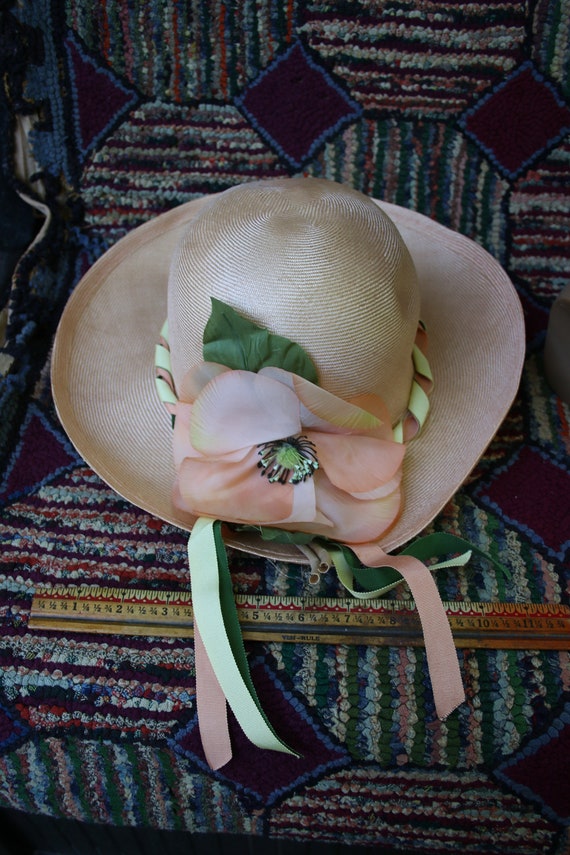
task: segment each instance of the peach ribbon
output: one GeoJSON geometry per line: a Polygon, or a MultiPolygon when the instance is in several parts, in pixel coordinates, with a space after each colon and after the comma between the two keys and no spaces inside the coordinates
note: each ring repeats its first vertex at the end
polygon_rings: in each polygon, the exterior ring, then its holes
{"type": "MultiPolygon", "coordinates": [[[[448,619],[436,585],[431,570],[418,559],[410,555],[389,556],[376,543],[359,547],[351,544],[352,550],[366,567],[391,567],[401,574],[411,591],[420,618],[437,716],[444,721],[465,699],[465,695],[457,655],[448,619]]],[[[342,553],[335,553],[333,557],[339,578],[352,594],[358,596],[351,588],[352,573],[342,558],[342,553]]],[[[449,562],[444,562],[445,566],[457,566],[465,563],[471,553],[465,554],[449,562]]],[[[364,595],[369,598],[375,592],[364,595]]]]}
{"type": "Polygon", "coordinates": [[[207,653],[196,623],[194,629],[195,664],[196,680],[196,699],[198,719],[198,724],[202,745],[208,764],[214,771],[227,764],[232,759],[232,750],[228,726],[226,698],[217,678],[207,653]]]}

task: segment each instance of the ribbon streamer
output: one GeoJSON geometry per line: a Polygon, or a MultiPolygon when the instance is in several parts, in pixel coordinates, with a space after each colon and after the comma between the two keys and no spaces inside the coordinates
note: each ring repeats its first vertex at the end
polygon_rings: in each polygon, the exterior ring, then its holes
{"type": "Polygon", "coordinates": [[[199,730],[203,749],[210,768],[216,770],[227,764],[232,759],[232,751],[228,725],[226,699],[209,659],[196,623],[194,629],[196,685],[196,698],[199,730]]]}
{"type": "Polygon", "coordinates": [[[207,663],[199,650],[196,662],[198,690],[214,674],[222,694],[214,688],[207,690],[216,705],[215,709],[199,702],[199,727],[207,761],[222,765],[231,758],[225,702],[230,706],[240,726],[249,740],[259,748],[279,751],[297,756],[276,734],[263,712],[250,676],[237,615],[228,565],[220,533],[220,522],[210,518],[200,518],[194,525],[188,543],[188,555],[191,579],[194,620],[207,663]]]}
{"type": "MultiPolygon", "coordinates": [[[[260,748],[298,755],[278,737],[262,709],[249,673],[219,521],[201,517],[195,524],[188,542],[188,556],[191,575],[195,630],[197,701],[199,729],[206,758],[212,769],[219,769],[231,760],[232,752],[228,727],[226,703],[230,706],[240,726],[249,740],[260,748]]],[[[341,582],[353,596],[363,599],[376,597],[395,584],[374,587],[380,577],[385,581],[385,571],[392,567],[399,580],[404,579],[409,586],[420,616],[437,715],[444,720],[465,698],[456,651],[446,614],[431,571],[442,567],[461,566],[469,560],[471,550],[427,568],[420,559],[464,546],[466,542],[452,535],[434,534],[418,540],[398,556],[389,556],[376,544],[352,551],[369,566],[356,568],[350,564],[342,547],[328,545],[328,554],[341,582]],[[355,581],[366,587],[366,591],[355,590],[355,581]]]]}
{"type": "MultiPolygon", "coordinates": [[[[353,548],[358,557],[367,564],[367,569],[390,567],[398,572],[409,586],[417,608],[421,623],[437,715],[444,721],[465,699],[464,690],[455,646],[446,613],[430,569],[417,558],[411,555],[389,556],[379,546],[371,545],[362,550],[353,548]]],[[[373,598],[381,592],[377,589],[363,593],[354,590],[354,574],[341,549],[333,551],[333,558],[340,581],[355,596],[361,598],[373,598]]],[[[443,564],[449,566],[454,562],[465,563],[470,554],[466,554],[443,564]]]]}

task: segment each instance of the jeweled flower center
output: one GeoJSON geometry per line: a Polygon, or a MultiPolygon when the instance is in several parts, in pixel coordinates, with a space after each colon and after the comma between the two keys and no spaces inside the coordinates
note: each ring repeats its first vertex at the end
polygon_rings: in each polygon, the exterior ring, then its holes
{"type": "Polygon", "coordinates": [[[258,453],[261,458],[257,466],[262,470],[260,474],[267,477],[270,482],[287,483],[297,484],[313,476],[314,472],[319,466],[314,443],[308,440],[306,436],[300,435],[260,444],[258,453]]]}

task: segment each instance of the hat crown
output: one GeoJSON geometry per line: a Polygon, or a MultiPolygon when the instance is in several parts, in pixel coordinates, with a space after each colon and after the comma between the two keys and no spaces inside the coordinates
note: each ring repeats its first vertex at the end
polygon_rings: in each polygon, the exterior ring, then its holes
{"type": "Polygon", "coordinates": [[[302,346],[316,365],[320,385],[344,399],[374,392],[383,398],[395,423],[406,409],[413,373],[412,350],[419,319],[420,303],[416,272],[409,252],[393,222],[371,199],[352,189],[324,179],[297,178],[269,180],[243,184],[212,197],[189,224],[169,269],[168,318],[174,382],[179,387],[187,370],[202,360],[203,331],[210,315],[212,296],[226,303],[248,319],[302,346]]]}

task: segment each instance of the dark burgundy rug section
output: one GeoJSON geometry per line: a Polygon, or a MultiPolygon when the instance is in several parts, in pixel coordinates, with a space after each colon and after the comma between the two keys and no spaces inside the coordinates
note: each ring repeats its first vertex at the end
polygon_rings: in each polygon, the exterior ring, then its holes
{"type": "Polygon", "coordinates": [[[570,132],[570,109],[557,93],[554,87],[545,80],[531,63],[526,63],[515,71],[507,80],[483,98],[467,113],[462,122],[463,127],[490,157],[495,165],[508,177],[515,177],[521,174],[534,160],[570,132]]]}
{"type": "Polygon", "coordinates": [[[361,114],[361,109],[340,87],[323,68],[312,61],[300,43],[296,43],[293,47],[274,61],[235,101],[262,136],[294,167],[300,167],[331,137],[346,124],[355,120],[361,114]]]}

